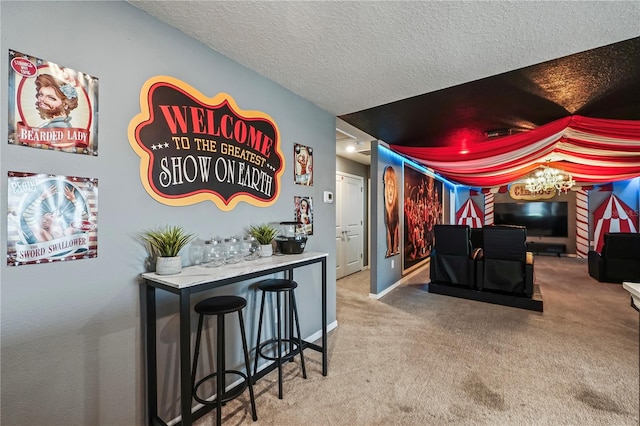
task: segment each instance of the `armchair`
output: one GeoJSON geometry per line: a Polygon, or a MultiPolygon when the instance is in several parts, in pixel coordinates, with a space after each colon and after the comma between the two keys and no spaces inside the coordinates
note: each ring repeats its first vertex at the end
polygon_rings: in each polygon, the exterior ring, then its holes
{"type": "Polygon", "coordinates": [[[608,233],[604,234],[604,241],[602,252],[588,251],[588,270],[590,276],[601,282],[605,282],[620,283],[624,281],[630,281],[635,282],[640,281],[640,234],[636,233],[608,233]]]}
{"type": "Polygon", "coordinates": [[[531,298],[533,294],[534,275],[533,254],[526,251],[526,228],[513,226],[485,226],[483,230],[483,258],[477,262],[476,273],[476,282],[479,290],[492,291],[531,298]]]}
{"type": "Polygon", "coordinates": [[[434,226],[434,249],[431,254],[430,267],[430,278],[433,283],[470,287],[474,287],[474,261],[472,257],[472,250],[470,240],[470,227],[467,225],[450,225],[438,224],[434,226]]]}

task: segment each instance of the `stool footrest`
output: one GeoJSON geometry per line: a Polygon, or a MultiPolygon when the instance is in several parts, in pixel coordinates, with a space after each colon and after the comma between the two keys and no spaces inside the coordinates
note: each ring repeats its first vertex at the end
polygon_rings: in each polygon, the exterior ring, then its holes
{"type": "MultiPolygon", "coordinates": [[[[288,361],[292,359],[301,352],[297,339],[282,339],[279,341],[283,344],[294,345],[295,347],[291,350],[285,353],[281,357],[282,361],[288,361]]],[[[259,356],[265,359],[273,361],[277,361],[278,359],[277,355],[273,357],[264,355],[263,350],[266,346],[275,345],[277,350],[278,339],[270,339],[263,342],[257,347],[256,351],[259,356]]]]}
{"type": "MultiPolygon", "coordinates": [[[[221,400],[220,398],[221,403],[225,403],[232,400],[242,394],[247,387],[249,379],[245,373],[235,370],[227,370],[222,373],[226,375],[233,374],[242,377],[242,382],[230,389],[223,392],[221,400]]],[[[215,399],[211,400],[204,400],[198,396],[197,391],[200,386],[211,379],[217,377],[217,371],[203,378],[195,384],[193,392],[194,399],[202,404],[209,405],[216,405],[219,397],[217,394],[215,399]]]]}

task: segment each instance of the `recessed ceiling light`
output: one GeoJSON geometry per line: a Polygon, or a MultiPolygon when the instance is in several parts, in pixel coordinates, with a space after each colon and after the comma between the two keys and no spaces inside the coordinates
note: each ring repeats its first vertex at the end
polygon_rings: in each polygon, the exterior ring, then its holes
{"type": "Polygon", "coordinates": [[[354,152],[355,150],[355,146],[351,145],[349,145],[348,147],[347,145],[346,151],[349,152],[354,152]]]}

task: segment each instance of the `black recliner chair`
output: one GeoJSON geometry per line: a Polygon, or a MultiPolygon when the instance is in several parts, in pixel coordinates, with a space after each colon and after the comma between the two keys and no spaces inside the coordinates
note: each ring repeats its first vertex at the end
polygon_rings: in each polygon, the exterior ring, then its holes
{"type": "Polygon", "coordinates": [[[472,257],[472,249],[470,241],[470,227],[467,225],[451,225],[439,224],[434,226],[434,249],[432,250],[430,264],[430,276],[431,282],[438,284],[461,286],[473,288],[475,284],[474,273],[474,261],[472,257]]]}
{"type": "Polygon", "coordinates": [[[640,234],[636,233],[607,233],[603,235],[604,241],[602,252],[588,251],[588,270],[590,276],[601,282],[620,283],[624,281],[629,281],[636,282],[640,281],[640,234]]]}
{"type": "Polygon", "coordinates": [[[479,290],[496,292],[531,298],[533,294],[534,275],[533,254],[528,252],[526,248],[526,228],[513,226],[485,226],[483,230],[483,254],[482,259],[478,260],[476,266],[476,284],[479,290]]]}

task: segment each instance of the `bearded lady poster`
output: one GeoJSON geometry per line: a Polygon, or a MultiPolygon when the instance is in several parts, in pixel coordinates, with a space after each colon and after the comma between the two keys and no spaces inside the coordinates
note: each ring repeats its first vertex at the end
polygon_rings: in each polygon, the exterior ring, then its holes
{"type": "Polygon", "coordinates": [[[16,51],[9,50],[9,65],[8,92],[9,106],[8,143],[18,145],[88,155],[98,155],[98,79],[85,73],[16,51]]]}
{"type": "Polygon", "coordinates": [[[8,176],[7,236],[7,265],[12,266],[67,261],[97,257],[97,209],[98,179],[89,178],[9,171],[8,176]]]}

